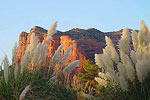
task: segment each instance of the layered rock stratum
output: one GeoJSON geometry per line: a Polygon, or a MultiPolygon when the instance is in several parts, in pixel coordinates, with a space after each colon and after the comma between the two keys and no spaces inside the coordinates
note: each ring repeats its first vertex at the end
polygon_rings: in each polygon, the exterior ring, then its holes
{"type": "MultiPolygon", "coordinates": [[[[69,60],[68,60],[66,64],[67,64],[76,60],[79,60],[84,63],[87,59],[94,60],[94,54],[97,53],[102,53],[102,50],[105,46],[105,36],[107,36],[111,38],[113,42],[113,43],[117,44],[117,42],[121,36],[122,30],[111,32],[103,32],[93,28],[85,29],[87,30],[83,29],[74,28],[74,29],[65,32],[57,31],[57,33],[53,36],[53,40],[47,44],[47,62],[50,62],[51,57],[52,57],[59,45],[64,44],[64,46],[62,50],[62,56],[68,47],[72,45],[74,46],[72,52],[71,50],[71,55],[69,60]]],[[[19,38],[19,44],[15,61],[16,63],[20,63],[22,57],[27,47],[30,43],[30,37],[32,33],[35,33],[36,37],[36,38],[38,41],[39,42],[46,41],[47,31],[47,30],[43,28],[38,26],[34,26],[30,31],[29,33],[25,32],[21,32],[19,38]]]]}

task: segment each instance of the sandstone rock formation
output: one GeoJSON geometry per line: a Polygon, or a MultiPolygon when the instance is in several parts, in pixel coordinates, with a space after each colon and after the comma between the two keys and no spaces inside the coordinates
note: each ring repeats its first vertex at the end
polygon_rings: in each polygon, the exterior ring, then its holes
{"type": "MultiPolygon", "coordinates": [[[[73,45],[74,47],[71,53],[70,59],[68,60],[66,64],[67,64],[75,60],[79,60],[84,63],[88,59],[94,60],[94,54],[97,53],[102,53],[102,48],[106,47],[105,46],[105,35],[109,36],[113,41],[116,44],[118,40],[120,37],[122,31],[121,30],[116,32],[102,32],[96,29],[92,28],[86,30],[82,29],[76,29],[78,28],[63,32],[58,31],[53,37],[53,41],[47,44],[48,45],[47,56],[47,62],[49,62],[55,51],[58,47],[59,45],[64,44],[64,46],[62,50],[62,56],[69,46],[73,45]]],[[[35,34],[37,38],[38,42],[46,41],[46,38],[47,30],[42,28],[38,26],[34,26],[30,31],[29,33],[23,32],[20,33],[19,40],[19,45],[15,61],[17,62],[15,63],[20,63],[22,55],[23,55],[27,47],[30,43],[30,37],[32,33],[36,33],[35,34]]],[[[80,69],[82,69],[82,67],[77,68],[80,69]]]]}

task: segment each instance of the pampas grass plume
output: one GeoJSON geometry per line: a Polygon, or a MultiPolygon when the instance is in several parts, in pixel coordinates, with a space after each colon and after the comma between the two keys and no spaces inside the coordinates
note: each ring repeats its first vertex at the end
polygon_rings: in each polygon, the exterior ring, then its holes
{"type": "Polygon", "coordinates": [[[95,77],[96,82],[97,81],[100,86],[107,87],[107,81],[101,78],[97,77],[95,77]]]}
{"type": "Polygon", "coordinates": [[[64,56],[61,60],[60,62],[60,66],[63,66],[69,58],[70,56],[70,51],[73,50],[73,45],[71,46],[65,51],[64,56]]]}
{"type": "Polygon", "coordinates": [[[29,85],[25,87],[25,88],[20,95],[19,100],[24,100],[25,97],[27,92],[30,90],[31,86],[29,85]]]}
{"type": "Polygon", "coordinates": [[[103,68],[104,66],[103,62],[101,56],[102,58],[101,54],[95,54],[95,60],[96,66],[97,64],[99,68],[103,68]]]}
{"type": "Polygon", "coordinates": [[[16,42],[13,47],[12,52],[12,63],[13,65],[16,57],[17,49],[17,42],[16,42]]]}
{"type": "Polygon", "coordinates": [[[7,56],[5,56],[3,60],[4,73],[4,78],[6,82],[7,83],[8,83],[9,73],[9,64],[7,56]]]}
{"type": "Polygon", "coordinates": [[[30,60],[31,59],[28,51],[26,50],[24,55],[21,59],[21,73],[25,72],[23,71],[26,70],[28,68],[28,64],[30,60]]]}
{"type": "Polygon", "coordinates": [[[121,75],[119,76],[120,86],[123,91],[128,91],[128,84],[126,80],[125,81],[125,77],[124,79],[121,75]]]}
{"type": "Polygon", "coordinates": [[[63,73],[66,74],[70,72],[74,69],[80,64],[80,60],[77,60],[71,63],[63,69],[63,73]]]}
{"type": "Polygon", "coordinates": [[[55,21],[51,26],[49,30],[48,31],[47,37],[46,40],[48,42],[52,40],[52,36],[58,31],[56,31],[57,21],[55,21]]]}
{"type": "Polygon", "coordinates": [[[114,46],[114,45],[109,37],[105,36],[106,45],[109,46],[115,47],[114,46]]]}
{"type": "Polygon", "coordinates": [[[61,57],[61,51],[64,45],[62,45],[64,44],[60,45],[56,51],[55,52],[55,53],[52,58],[51,63],[51,67],[54,67],[56,63],[60,61],[61,57]]]}

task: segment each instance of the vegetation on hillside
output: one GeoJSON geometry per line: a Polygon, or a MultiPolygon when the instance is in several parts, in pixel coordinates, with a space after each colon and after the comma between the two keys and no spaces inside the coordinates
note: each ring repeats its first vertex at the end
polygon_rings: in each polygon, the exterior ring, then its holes
{"type": "Polygon", "coordinates": [[[60,45],[51,59],[51,63],[48,65],[44,63],[46,61],[47,43],[52,41],[52,37],[56,32],[56,28],[57,22],[53,23],[48,31],[47,38],[45,42],[37,42],[36,37],[34,33],[31,34],[30,42],[21,59],[21,63],[16,63],[15,59],[17,51],[17,44],[15,44],[12,50],[12,64],[9,63],[7,56],[4,57],[1,68],[0,73],[0,100],[150,100],[150,78],[149,80],[150,73],[150,32],[147,28],[143,21],[141,21],[141,28],[138,32],[134,31],[130,32],[128,29],[124,29],[121,38],[118,43],[118,49],[116,49],[110,38],[106,36],[105,38],[106,42],[106,46],[103,50],[103,54],[95,54],[95,65],[92,61],[88,60],[85,64],[81,64],[83,69],[71,77],[72,78],[70,81],[70,72],[74,69],[80,64],[80,60],[76,60],[68,65],[64,65],[70,56],[70,51],[74,48],[71,45],[66,51],[62,57],[61,52],[63,45],[60,45]]]}
{"type": "Polygon", "coordinates": [[[82,85],[81,86],[82,91],[87,94],[94,95],[96,92],[96,87],[97,83],[95,79],[95,78],[98,74],[98,69],[97,65],[93,64],[93,62],[89,60],[86,60],[88,61],[84,64],[82,64],[83,70],[84,71],[79,71],[78,76],[82,81],[82,85]]]}
{"type": "MultiPolygon", "coordinates": [[[[69,100],[71,99],[76,100],[76,92],[72,89],[68,87],[67,88],[63,82],[62,77],[66,75],[76,67],[77,67],[80,62],[81,61],[77,60],[73,62],[66,66],[65,63],[69,58],[70,54],[69,52],[72,50],[72,46],[69,48],[63,57],[61,57],[61,50],[63,47],[63,45],[60,45],[53,56],[51,60],[51,61],[50,65],[44,65],[45,60],[46,62],[46,58],[47,44],[43,42],[45,41],[41,42],[38,43],[36,39],[35,33],[32,33],[30,40],[30,43],[25,51],[25,52],[21,59],[21,63],[16,63],[15,60],[16,55],[17,51],[17,45],[15,44],[13,49],[12,50],[12,63],[10,66],[7,56],[4,57],[2,64],[3,68],[4,69],[0,71],[0,99],[3,100],[69,100]],[[55,71],[55,67],[56,65],[59,69],[60,70],[55,71]]],[[[46,42],[51,42],[52,38],[52,37],[56,32],[56,22],[54,22],[51,26],[51,27],[48,31],[46,42]]]]}

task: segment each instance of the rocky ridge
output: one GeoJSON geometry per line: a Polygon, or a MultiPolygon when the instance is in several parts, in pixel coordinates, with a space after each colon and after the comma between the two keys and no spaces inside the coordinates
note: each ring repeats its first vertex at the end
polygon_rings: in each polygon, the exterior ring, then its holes
{"type": "MultiPolygon", "coordinates": [[[[49,62],[55,51],[58,47],[59,45],[64,44],[64,46],[62,50],[62,56],[69,46],[73,45],[74,47],[71,53],[70,59],[68,60],[66,64],[67,64],[75,60],[79,60],[84,63],[88,59],[94,60],[94,54],[97,53],[102,53],[102,48],[106,47],[105,46],[105,36],[107,36],[111,38],[113,42],[113,43],[117,44],[117,42],[121,35],[122,30],[114,32],[102,32],[96,29],[92,28],[90,28],[86,30],[84,29],[74,28],[74,29],[64,32],[59,31],[53,36],[53,40],[52,42],[47,44],[48,45],[47,56],[47,61],[49,62]]],[[[29,33],[25,32],[21,32],[19,38],[19,44],[15,61],[16,62],[20,63],[22,55],[23,55],[27,47],[30,43],[30,37],[32,33],[35,33],[38,42],[46,41],[47,30],[43,28],[38,26],[34,26],[30,31],[29,33]]]]}

